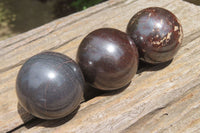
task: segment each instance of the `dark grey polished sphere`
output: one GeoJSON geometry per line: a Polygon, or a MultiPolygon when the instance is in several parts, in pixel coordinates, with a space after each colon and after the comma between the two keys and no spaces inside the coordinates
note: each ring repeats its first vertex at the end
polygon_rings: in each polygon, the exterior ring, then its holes
{"type": "Polygon", "coordinates": [[[27,111],[33,115],[40,118],[45,119],[55,119],[63,117],[71,113],[78,107],[83,96],[84,83],[84,79],[81,71],[78,65],[70,58],[64,55],[58,53],[52,52],[43,52],[32,57],[24,63],[18,74],[16,84],[16,91],[19,101],[20,105],[27,111]]]}

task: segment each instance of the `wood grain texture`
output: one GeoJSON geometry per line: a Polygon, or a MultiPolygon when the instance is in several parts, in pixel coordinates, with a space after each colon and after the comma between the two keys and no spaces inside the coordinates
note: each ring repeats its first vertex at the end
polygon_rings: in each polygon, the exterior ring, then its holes
{"type": "Polygon", "coordinates": [[[200,93],[200,89],[199,84],[198,84],[186,92],[182,97],[178,98],[170,103],[166,107],[162,108],[159,108],[144,116],[139,120],[135,123],[123,131],[125,133],[132,133],[132,131],[136,132],[144,132],[142,133],[149,132],[172,132],[176,133],[181,132],[179,133],[187,132],[196,133],[200,132],[200,126],[199,128],[200,120],[200,104],[199,106],[200,100],[200,96],[199,98],[200,93]]]}
{"type": "Polygon", "coordinates": [[[36,29],[9,39],[0,42],[0,105],[0,132],[4,132],[9,131],[22,125],[33,119],[33,116],[25,112],[18,104],[15,92],[15,81],[17,73],[23,63],[30,57],[42,51],[51,50],[65,54],[75,59],[76,51],[79,44],[83,37],[91,31],[101,27],[113,27],[125,31],[129,19],[138,11],[147,7],[154,6],[163,7],[173,12],[180,20],[183,26],[184,36],[183,45],[173,61],[167,66],[163,68],[163,65],[154,66],[142,68],[132,81],[128,88],[117,94],[107,93],[101,96],[96,97],[86,102],[82,103],[80,108],[76,115],[72,118],[67,117],[59,120],[52,121],[36,120],[36,126],[22,126],[14,131],[17,132],[107,132],[194,132],[198,132],[200,127],[199,113],[200,99],[199,95],[200,91],[200,25],[200,7],[178,0],[111,0],[109,1],[75,14],[52,22],[36,29]]]}

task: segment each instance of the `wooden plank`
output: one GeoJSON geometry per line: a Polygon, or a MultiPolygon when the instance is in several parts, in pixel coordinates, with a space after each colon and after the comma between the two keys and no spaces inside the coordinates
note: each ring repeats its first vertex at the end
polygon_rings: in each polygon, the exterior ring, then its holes
{"type": "MultiPolygon", "coordinates": [[[[184,42],[179,52],[171,64],[162,70],[157,70],[163,66],[159,66],[141,69],[146,71],[140,73],[135,77],[129,87],[122,92],[115,95],[109,94],[95,98],[82,104],[77,114],[70,121],[66,122],[67,118],[55,121],[43,121],[37,126],[30,128],[23,126],[15,132],[56,132],[60,131],[77,132],[108,132],[112,130],[117,132],[122,131],[129,131],[133,129],[142,118],[161,108],[166,108],[180,97],[200,83],[198,79],[200,74],[200,58],[196,55],[200,55],[200,46],[198,46],[200,39],[200,23],[200,7],[178,0],[164,0],[166,1],[156,0],[147,1],[145,0],[120,0],[116,1],[112,0],[71,16],[63,18],[26,33],[10,39],[0,42],[0,64],[1,62],[0,69],[0,96],[0,132],[4,132],[9,131],[31,120],[33,117],[22,110],[21,108],[17,109],[17,99],[15,93],[15,81],[17,72],[25,60],[36,53],[46,50],[51,50],[63,53],[68,55],[74,59],[76,54],[77,47],[84,36],[92,30],[102,27],[112,27],[125,31],[126,25],[133,14],[146,7],[155,6],[165,7],[175,13],[181,21],[183,25],[184,35],[184,42]],[[63,123],[58,126],[57,123],[63,123]]],[[[194,126],[194,131],[199,128],[198,124],[194,126]]]]}
{"type": "MultiPolygon", "coordinates": [[[[14,128],[19,126],[33,118],[33,117],[21,109],[17,110],[17,100],[15,92],[15,81],[17,73],[24,61],[28,58],[42,51],[47,50],[53,50],[58,51],[62,53],[69,53],[68,55],[74,58],[75,53],[74,50],[77,47],[81,40],[81,34],[85,34],[90,31],[84,31],[84,28],[80,25],[84,25],[81,20],[89,21],[88,18],[96,13],[100,12],[105,9],[116,5],[122,1],[117,2],[117,1],[114,2],[110,1],[105,3],[104,3],[95,7],[90,8],[90,10],[87,10],[53,22],[49,24],[43,26],[39,28],[18,36],[13,38],[2,41],[0,43],[1,48],[0,53],[0,77],[1,75],[0,84],[1,84],[0,89],[0,102],[3,106],[0,106],[0,131],[8,131],[14,128]]],[[[91,30],[89,26],[86,27],[86,29],[91,30]]]]}
{"type": "Polygon", "coordinates": [[[143,132],[141,133],[150,132],[176,132],[184,133],[182,132],[199,133],[200,131],[200,103],[200,84],[197,85],[191,88],[181,97],[176,100],[173,101],[166,106],[162,108],[159,108],[151,112],[144,116],[139,120],[135,123],[123,131],[125,133],[132,133],[133,130],[136,133],[138,133],[143,132]]]}
{"type": "Polygon", "coordinates": [[[78,113],[71,120],[56,127],[52,128],[53,125],[59,121],[46,121],[36,126],[29,129],[25,127],[21,130],[15,131],[34,132],[79,132],[83,133],[90,132],[124,132],[131,132],[156,131],[161,132],[166,130],[166,132],[187,130],[192,131],[198,130],[200,127],[198,119],[199,111],[198,111],[200,104],[199,99],[200,83],[199,79],[200,75],[200,58],[196,55],[200,54],[200,46],[197,45],[200,41],[200,37],[198,39],[183,47],[172,63],[162,70],[156,71],[159,67],[155,67],[151,68],[147,71],[143,72],[135,78],[127,89],[116,95],[108,94],[105,96],[99,96],[83,104],[78,113]],[[165,121],[157,117],[166,113],[173,115],[165,121]],[[147,118],[156,111],[154,119],[147,118]],[[170,127],[171,124],[176,126],[173,131],[170,127]],[[190,93],[195,94],[190,101],[190,93]],[[146,125],[142,123],[147,122],[147,128],[145,131],[144,129],[146,125]],[[180,97],[184,97],[180,101],[176,102],[180,97]],[[148,125],[151,121],[155,121],[152,125],[148,125]],[[177,120],[182,118],[185,122],[180,121],[177,120]],[[163,110],[157,114],[157,110],[163,110]],[[183,114],[179,114],[181,109],[183,114]],[[141,122],[141,118],[146,120],[141,122]],[[192,70],[191,68],[191,64],[193,64],[192,70]],[[179,110],[176,112],[173,110],[179,110]],[[184,103],[179,103],[181,101],[184,103]],[[177,105],[178,103],[182,105],[177,105]]]}

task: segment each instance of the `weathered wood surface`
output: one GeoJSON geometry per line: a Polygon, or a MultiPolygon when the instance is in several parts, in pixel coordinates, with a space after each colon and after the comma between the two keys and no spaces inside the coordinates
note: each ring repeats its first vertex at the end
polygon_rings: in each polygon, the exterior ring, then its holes
{"type": "Polygon", "coordinates": [[[200,41],[200,7],[191,4],[180,0],[112,0],[67,17],[60,19],[28,32],[12,38],[0,42],[0,120],[0,132],[6,132],[15,129],[14,132],[105,132],[196,132],[200,132],[200,41]],[[182,47],[172,62],[166,68],[162,65],[154,66],[147,66],[141,69],[127,88],[119,93],[111,92],[94,98],[88,101],[82,103],[80,108],[73,118],[69,117],[53,121],[47,121],[36,119],[32,120],[33,116],[25,112],[18,104],[15,92],[15,81],[17,73],[24,61],[33,55],[46,50],[51,50],[63,53],[75,59],[76,51],[79,44],[83,37],[92,30],[102,27],[112,27],[125,31],[127,23],[133,14],[142,9],[151,6],[156,6],[163,7],[173,12],[180,20],[183,26],[184,36],[182,47]]]}

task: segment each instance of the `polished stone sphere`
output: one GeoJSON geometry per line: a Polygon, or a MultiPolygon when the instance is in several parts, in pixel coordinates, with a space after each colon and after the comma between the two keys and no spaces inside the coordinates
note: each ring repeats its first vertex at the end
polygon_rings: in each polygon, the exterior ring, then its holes
{"type": "Polygon", "coordinates": [[[62,54],[53,52],[43,52],[32,57],[26,61],[20,70],[17,77],[16,84],[16,91],[19,101],[20,105],[27,111],[33,115],[40,118],[45,119],[55,119],[63,117],[71,113],[78,107],[83,96],[84,83],[84,79],[81,71],[78,65],[70,58],[62,54]]]}
{"type": "Polygon", "coordinates": [[[142,10],[135,14],[131,19],[127,27],[127,32],[131,37],[134,41],[137,46],[139,51],[140,59],[144,61],[152,64],[156,64],[166,62],[172,60],[175,55],[180,47],[182,42],[183,34],[182,27],[179,21],[175,15],[169,11],[165,9],[157,7],[151,7],[142,10]]]}
{"type": "Polygon", "coordinates": [[[92,86],[98,89],[105,90],[113,90],[118,89],[128,84],[136,73],[138,66],[138,52],[136,47],[134,43],[130,37],[125,33],[115,29],[109,28],[101,28],[103,29],[98,29],[88,34],[82,41],[78,49],[77,56],[77,61],[82,71],[86,81],[92,86]]]}

